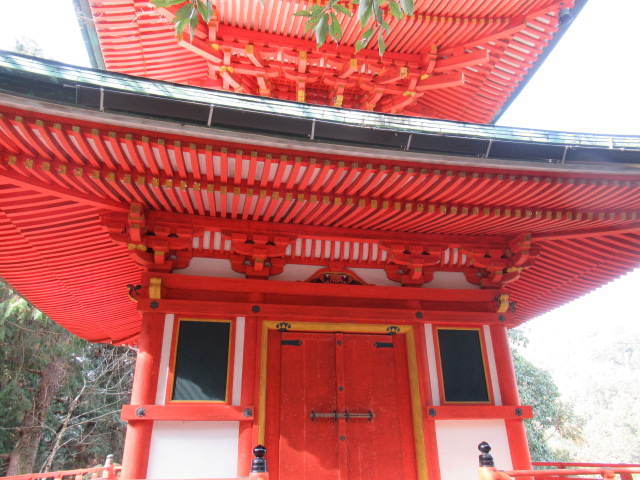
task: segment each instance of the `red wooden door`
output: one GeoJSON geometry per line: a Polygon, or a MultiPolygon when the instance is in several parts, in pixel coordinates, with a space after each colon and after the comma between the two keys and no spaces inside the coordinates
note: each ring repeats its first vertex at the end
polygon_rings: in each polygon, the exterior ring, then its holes
{"type": "Polygon", "coordinates": [[[269,344],[269,374],[267,388],[267,444],[270,472],[278,480],[308,479],[321,480],[368,480],[397,478],[416,479],[416,467],[409,384],[404,336],[329,333],[273,332],[269,344]]]}

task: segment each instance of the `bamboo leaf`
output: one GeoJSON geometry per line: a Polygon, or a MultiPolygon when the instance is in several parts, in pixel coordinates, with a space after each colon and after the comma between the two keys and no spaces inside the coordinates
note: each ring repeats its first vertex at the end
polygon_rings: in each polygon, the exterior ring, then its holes
{"type": "Polygon", "coordinates": [[[356,42],[355,48],[355,52],[357,53],[361,50],[367,47],[368,41],[364,39],[361,39],[356,42]]]}
{"type": "Polygon", "coordinates": [[[361,38],[367,40],[367,42],[372,38],[374,31],[373,27],[369,28],[363,32],[361,38]]]}
{"type": "Polygon", "coordinates": [[[384,20],[380,20],[380,23],[384,30],[389,34],[391,29],[389,23],[384,20]]]}
{"type": "Polygon", "coordinates": [[[297,16],[312,17],[312,15],[309,11],[303,10],[301,10],[294,13],[293,16],[297,16]]]}

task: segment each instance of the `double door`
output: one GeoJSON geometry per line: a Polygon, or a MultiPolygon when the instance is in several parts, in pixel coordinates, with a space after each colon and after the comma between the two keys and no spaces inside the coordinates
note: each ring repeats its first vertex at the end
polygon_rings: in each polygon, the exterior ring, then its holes
{"type": "Polygon", "coordinates": [[[278,480],[309,479],[317,480],[412,479],[417,478],[415,448],[405,341],[403,334],[394,336],[363,334],[282,332],[270,333],[268,352],[266,441],[270,474],[278,480]]]}

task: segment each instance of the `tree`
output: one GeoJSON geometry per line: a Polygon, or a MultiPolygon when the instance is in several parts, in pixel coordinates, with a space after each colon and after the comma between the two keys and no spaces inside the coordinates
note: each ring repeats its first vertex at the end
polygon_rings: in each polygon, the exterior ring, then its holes
{"type": "Polygon", "coordinates": [[[31,38],[23,36],[19,39],[15,39],[14,46],[12,50],[17,53],[38,57],[43,57],[44,55],[43,50],[37,42],[31,38]]]}
{"type": "MultiPolygon", "coordinates": [[[[534,418],[526,420],[527,437],[531,455],[533,461],[570,461],[575,460],[569,452],[567,445],[574,445],[582,442],[582,421],[575,415],[572,405],[561,400],[560,393],[550,373],[534,365],[523,356],[517,348],[512,348],[512,352],[521,404],[533,406],[534,418]],[[562,446],[558,446],[558,439],[563,440],[562,446]]],[[[527,342],[526,336],[521,329],[509,331],[512,344],[525,349],[527,342]]]]}
{"type": "Polygon", "coordinates": [[[93,345],[74,336],[54,323],[41,312],[32,306],[5,283],[0,280],[0,410],[4,411],[0,419],[0,474],[13,475],[32,472],[41,469],[77,468],[100,463],[108,453],[121,453],[125,425],[119,418],[120,407],[128,401],[136,354],[130,349],[105,345],[93,345]]]}

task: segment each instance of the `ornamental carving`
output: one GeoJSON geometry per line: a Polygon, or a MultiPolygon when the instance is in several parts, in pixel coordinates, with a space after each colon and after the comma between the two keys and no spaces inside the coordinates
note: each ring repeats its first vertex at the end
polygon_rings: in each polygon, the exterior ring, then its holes
{"type": "Polygon", "coordinates": [[[498,288],[518,280],[522,272],[532,266],[540,254],[540,248],[532,246],[532,238],[530,234],[523,234],[509,241],[507,249],[481,248],[466,248],[461,251],[469,258],[470,267],[465,269],[467,280],[484,288],[498,288]]]}
{"type": "Polygon", "coordinates": [[[440,262],[442,253],[447,247],[431,245],[430,246],[420,245],[384,244],[382,245],[388,252],[388,262],[385,267],[385,271],[389,279],[400,283],[404,286],[420,286],[431,281],[436,270],[440,262]]]}
{"type": "Polygon", "coordinates": [[[161,223],[149,224],[143,207],[138,204],[132,204],[128,215],[105,215],[102,219],[102,224],[109,232],[110,236],[115,242],[126,245],[131,256],[137,265],[146,270],[154,272],[169,272],[174,269],[187,268],[192,257],[192,250],[193,238],[201,232],[192,227],[177,224],[161,223]]]}
{"type": "Polygon", "coordinates": [[[316,283],[340,285],[366,285],[366,283],[353,273],[345,269],[344,270],[336,271],[329,269],[321,269],[306,281],[309,283],[316,283]]]}
{"type": "Polygon", "coordinates": [[[282,273],[286,262],[285,257],[287,250],[295,241],[297,237],[289,236],[228,232],[222,231],[223,238],[230,240],[232,253],[230,257],[232,269],[237,272],[245,274],[248,279],[266,279],[270,276],[282,273]]]}

